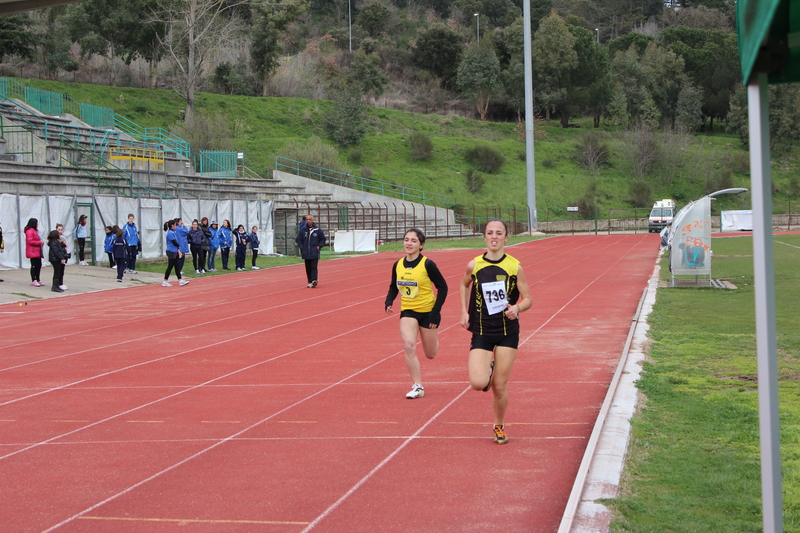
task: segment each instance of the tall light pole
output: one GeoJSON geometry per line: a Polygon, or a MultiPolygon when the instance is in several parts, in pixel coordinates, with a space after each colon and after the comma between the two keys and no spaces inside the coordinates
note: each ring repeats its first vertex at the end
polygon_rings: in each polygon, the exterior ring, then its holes
{"type": "Polygon", "coordinates": [[[596,35],[596,39],[598,45],[599,43],[599,28],[597,28],[595,29],[596,35]]]}
{"type": "Polygon", "coordinates": [[[351,6],[351,0],[348,0],[348,17],[349,39],[349,51],[352,52],[352,27],[351,6]]]}
{"type": "Polygon", "coordinates": [[[480,39],[480,17],[479,13],[475,13],[474,16],[477,17],[477,40],[479,43],[480,39]]]}
{"type": "Polygon", "coordinates": [[[523,0],[524,65],[525,87],[526,157],[526,181],[529,227],[529,232],[538,228],[538,214],[536,204],[535,170],[534,151],[534,124],[533,79],[531,57],[532,59],[532,48],[531,15],[530,0],[523,0]]]}

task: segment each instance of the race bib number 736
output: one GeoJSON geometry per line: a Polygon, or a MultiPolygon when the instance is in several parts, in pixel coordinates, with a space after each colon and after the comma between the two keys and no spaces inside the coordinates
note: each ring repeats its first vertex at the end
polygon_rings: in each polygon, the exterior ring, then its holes
{"type": "Polygon", "coordinates": [[[497,282],[482,283],[481,287],[488,315],[496,314],[506,309],[507,299],[506,290],[504,281],[495,281],[497,282]]]}

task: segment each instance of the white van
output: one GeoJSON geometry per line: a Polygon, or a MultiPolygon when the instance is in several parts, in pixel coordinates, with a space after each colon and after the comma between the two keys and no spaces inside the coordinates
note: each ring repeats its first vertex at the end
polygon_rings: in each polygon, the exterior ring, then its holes
{"type": "Polygon", "coordinates": [[[676,212],[676,205],[674,201],[670,199],[663,199],[665,200],[656,201],[653,206],[649,216],[648,229],[648,233],[659,232],[672,222],[676,212]]]}

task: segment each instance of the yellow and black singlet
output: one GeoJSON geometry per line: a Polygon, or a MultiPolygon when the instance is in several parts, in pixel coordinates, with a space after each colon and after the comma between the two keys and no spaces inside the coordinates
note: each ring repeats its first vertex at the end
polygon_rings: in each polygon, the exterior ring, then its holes
{"type": "Polygon", "coordinates": [[[487,259],[485,254],[475,258],[475,265],[471,275],[473,283],[468,310],[470,318],[469,331],[481,335],[510,335],[519,333],[519,319],[509,320],[505,315],[506,303],[511,305],[516,304],[520,296],[517,284],[517,275],[520,264],[518,260],[508,255],[504,255],[500,260],[494,261],[487,259]]]}
{"type": "Polygon", "coordinates": [[[447,295],[448,288],[446,282],[434,262],[420,254],[415,260],[410,262],[404,258],[395,262],[392,268],[392,277],[385,303],[385,307],[391,306],[399,292],[401,296],[401,311],[413,311],[423,313],[434,312],[439,313],[447,295]],[[437,292],[435,296],[433,291],[435,285],[437,292]]]}

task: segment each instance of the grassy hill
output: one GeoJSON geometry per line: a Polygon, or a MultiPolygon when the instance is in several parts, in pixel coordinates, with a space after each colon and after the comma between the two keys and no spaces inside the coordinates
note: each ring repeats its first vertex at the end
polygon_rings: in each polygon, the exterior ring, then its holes
{"type": "MultiPolygon", "coordinates": [[[[483,122],[456,116],[425,115],[372,107],[368,108],[369,132],[359,145],[338,150],[341,167],[358,176],[363,166],[373,170],[373,179],[455,197],[457,203],[467,206],[524,206],[526,199],[525,143],[514,130],[516,124],[483,122]],[[485,174],[486,182],[480,192],[469,192],[464,175],[469,167],[462,154],[479,142],[489,143],[504,154],[506,162],[496,174],[485,174]],[[414,131],[429,135],[435,147],[431,161],[413,161],[406,139],[414,131]],[[361,152],[358,164],[351,163],[353,151],[361,152]]],[[[601,218],[611,209],[633,208],[633,171],[626,155],[631,143],[622,129],[606,124],[594,130],[589,119],[576,118],[576,128],[563,129],[554,122],[540,127],[544,134],[535,144],[537,203],[541,220],[564,219],[567,206],[596,202],[601,218]],[[609,150],[608,162],[594,176],[576,163],[575,157],[584,134],[596,130],[609,150]]],[[[211,115],[220,114],[230,120],[234,148],[245,153],[245,164],[264,175],[274,168],[275,157],[286,144],[316,135],[324,138],[324,118],[333,108],[332,102],[284,98],[258,98],[200,93],[198,97],[197,111],[211,115]]],[[[748,155],[735,135],[718,132],[692,135],[680,148],[657,136],[662,156],[642,180],[652,199],[675,198],[679,206],[710,191],[727,186],[749,187],[748,155]]],[[[181,120],[184,102],[171,90],[126,88],[20,79],[23,84],[68,94],[75,100],[108,107],[143,126],[169,128],[181,120]]],[[[797,159],[795,152],[774,161],[775,212],[787,212],[796,190],[797,159]]],[[[721,198],[715,206],[725,209],[749,209],[749,195],[721,198]]]]}

